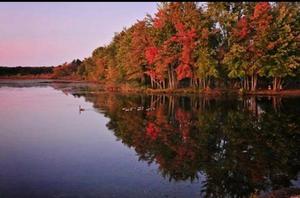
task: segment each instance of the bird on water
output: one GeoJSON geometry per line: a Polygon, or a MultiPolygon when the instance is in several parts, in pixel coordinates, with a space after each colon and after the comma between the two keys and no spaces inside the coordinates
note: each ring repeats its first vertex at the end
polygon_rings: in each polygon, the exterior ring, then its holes
{"type": "Polygon", "coordinates": [[[79,111],[82,112],[80,111],[85,111],[85,109],[80,106],[82,105],[79,105],[79,111]]]}

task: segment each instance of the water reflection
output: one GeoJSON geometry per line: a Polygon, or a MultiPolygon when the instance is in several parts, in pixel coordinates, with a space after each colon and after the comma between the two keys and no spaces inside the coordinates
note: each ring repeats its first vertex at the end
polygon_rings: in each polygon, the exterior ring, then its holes
{"type": "Polygon", "coordinates": [[[300,122],[299,99],[274,97],[268,98],[260,97],[250,97],[238,99],[189,96],[177,96],[155,95],[150,96],[134,95],[106,94],[73,94],[77,96],[84,96],[87,101],[93,102],[94,107],[104,112],[110,120],[107,126],[122,143],[133,148],[138,155],[140,160],[158,164],[160,173],[165,178],[171,181],[197,180],[201,174],[205,176],[204,186],[201,190],[202,195],[206,197],[248,197],[252,195],[292,186],[292,180],[296,180],[299,169],[300,147],[299,148],[300,122]]]}
{"type": "MultiPolygon", "coordinates": [[[[47,89],[43,92],[47,98],[43,98],[38,94],[33,98],[29,97],[26,101],[41,106],[45,106],[46,111],[37,107],[32,109],[40,116],[31,115],[23,101],[18,107],[28,112],[27,117],[41,118],[34,122],[27,118],[28,126],[33,126],[22,137],[39,137],[39,141],[19,143],[27,155],[14,156],[15,152],[2,149],[3,153],[10,152],[14,163],[16,158],[19,162],[36,163],[35,169],[41,172],[42,177],[37,173],[33,174],[32,178],[44,178],[47,185],[38,180],[37,184],[54,193],[55,188],[47,184],[56,183],[56,178],[64,178],[58,188],[63,193],[55,193],[55,198],[68,193],[68,184],[78,184],[78,192],[74,190],[74,197],[88,197],[88,192],[94,193],[95,197],[120,195],[125,194],[129,197],[134,197],[133,191],[138,191],[136,197],[146,196],[155,197],[155,192],[162,192],[176,196],[195,195],[194,188],[204,197],[248,197],[288,187],[300,186],[298,174],[300,166],[299,142],[300,128],[300,107],[299,98],[271,97],[212,97],[165,95],[147,95],[129,94],[125,95],[101,92],[94,86],[61,84],[55,83],[45,85],[50,86],[68,95],[72,94],[75,98],[82,97],[89,102],[84,104],[85,111],[78,116],[77,102],[73,101],[73,97],[55,95],[47,89]],[[167,181],[171,181],[169,185],[164,184],[142,166],[136,171],[137,164],[135,158],[130,158],[130,149],[124,149],[124,145],[134,150],[140,161],[152,164],[151,168],[157,168],[161,176],[167,181]],[[192,187],[183,186],[181,195],[174,191],[167,192],[166,188],[171,189],[178,187],[172,184],[176,181],[195,182],[192,187]],[[93,111],[96,110],[110,119],[103,121],[103,116],[93,111]],[[40,133],[38,125],[43,126],[46,132],[40,133]],[[113,135],[124,144],[116,144],[113,135]],[[150,186],[155,190],[144,193],[150,186]],[[41,162],[51,164],[45,168],[41,162]],[[106,134],[104,123],[109,130],[106,134]],[[30,136],[30,131],[35,133],[30,136]],[[72,168],[73,164],[78,165],[72,168]],[[75,183],[79,181],[84,183],[75,183]]],[[[3,165],[4,175],[13,175],[14,171],[6,169],[17,166],[17,162],[9,166],[3,165]]],[[[15,142],[20,133],[16,133],[16,137],[6,138],[11,142],[15,142]]],[[[28,182],[32,174],[26,175],[26,171],[21,171],[25,174],[24,181],[28,182]]],[[[35,197],[46,197],[41,189],[35,197]]],[[[9,185],[8,192],[12,192],[16,184],[9,185]]],[[[17,186],[20,195],[24,195],[25,190],[17,186]]],[[[21,121],[24,117],[16,110],[18,116],[21,121]]],[[[8,183],[2,176],[1,185],[8,183]]],[[[17,181],[16,176],[6,177],[17,181]]],[[[21,166],[22,170],[32,170],[21,166]]],[[[26,91],[26,96],[33,94],[26,91]]],[[[3,162],[10,161],[3,157],[3,162]]],[[[161,193],[156,197],[163,197],[161,193]]],[[[24,86],[20,84],[15,87],[24,86]]]]}

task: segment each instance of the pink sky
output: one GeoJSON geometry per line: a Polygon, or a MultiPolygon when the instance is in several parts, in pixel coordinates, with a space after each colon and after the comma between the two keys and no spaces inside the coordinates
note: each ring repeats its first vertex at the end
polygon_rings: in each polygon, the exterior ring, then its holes
{"type": "Polygon", "coordinates": [[[109,43],[115,32],[120,32],[124,27],[128,27],[135,23],[138,19],[143,19],[147,13],[153,15],[156,11],[157,3],[153,2],[132,2],[128,3],[114,2],[109,3],[93,2],[85,3],[81,2],[73,3],[64,3],[60,2],[52,3],[35,2],[25,3],[16,2],[10,3],[4,3],[0,2],[0,66],[49,66],[61,64],[65,62],[69,62],[77,58],[82,59],[91,55],[92,51],[98,47],[109,43]]]}

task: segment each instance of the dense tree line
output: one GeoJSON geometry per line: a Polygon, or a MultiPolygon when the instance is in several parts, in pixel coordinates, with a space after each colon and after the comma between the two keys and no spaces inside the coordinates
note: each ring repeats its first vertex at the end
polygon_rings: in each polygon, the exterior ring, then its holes
{"type": "Polygon", "coordinates": [[[160,89],[169,88],[174,89],[183,86],[204,89],[215,87],[240,88],[247,90],[255,91],[260,82],[272,82],[274,91],[280,89],[284,81],[300,74],[300,6],[299,2],[209,2],[201,5],[194,2],[172,2],[159,4],[157,13],[153,16],[148,15],[142,20],[116,34],[110,44],[94,50],[91,57],[84,59],[77,67],[65,65],[61,69],[56,71],[57,75],[66,75],[71,73],[81,79],[105,82],[115,84],[127,82],[126,83],[160,89]],[[72,72],[67,72],[69,67],[72,72]]]}
{"type": "Polygon", "coordinates": [[[65,63],[54,68],[53,73],[53,78],[59,78],[63,77],[74,78],[78,77],[77,72],[77,71],[79,67],[82,62],[78,59],[77,59],[75,60],[74,60],[70,63],[65,62],[65,63]]]}
{"type": "Polygon", "coordinates": [[[53,72],[54,67],[23,67],[19,66],[17,67],[0,67],[0,76],[14,76],[18,75],[22,76],[29,75],[35,75],[48,74],[52,74],[53,72]]]}

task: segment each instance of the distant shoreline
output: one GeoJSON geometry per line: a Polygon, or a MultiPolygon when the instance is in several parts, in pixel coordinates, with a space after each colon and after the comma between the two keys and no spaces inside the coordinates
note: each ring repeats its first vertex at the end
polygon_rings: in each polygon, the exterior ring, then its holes
{"type": "Polygon", "coordinates": [[[0,80],[0,84],[21,83],[27,82],[34,83],[87,83],[96,85],[103,86],[103,91],[113,92],[128,93],[135,93],[158,94],[193,94],[210,95],[214,96],[229,95],[227,94],[234,95],[240,95],[271,96],[300,96],[300,89],[291,89],[276,91],[263,89],[255,91],[249,91],[241,92],[237,89],[220,89],[220,88],[205,90],[197,90],[189,88],[167,89],[159,89],[143,88],[139,88],[127,87],[125,88],[120,85],[105,85],[105,84],[93,81],[80,80],[64,79],[43,78],[23,77],[8,77],[2,78],[1,76],[0,80]]]}

